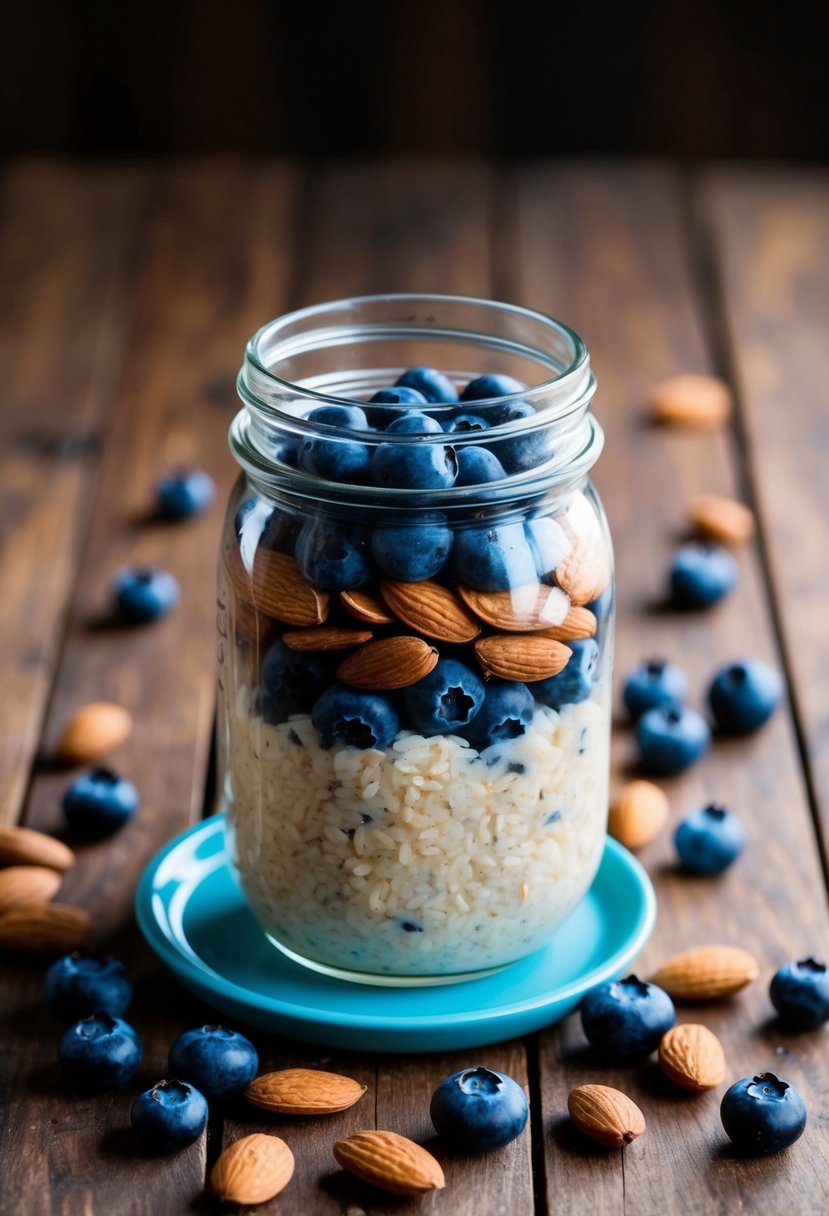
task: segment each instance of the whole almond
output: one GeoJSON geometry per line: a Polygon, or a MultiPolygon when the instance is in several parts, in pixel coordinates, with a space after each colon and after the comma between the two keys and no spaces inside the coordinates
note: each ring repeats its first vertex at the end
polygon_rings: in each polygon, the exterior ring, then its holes
{"type": "Polygon", "coordinates": [[[338,667],[337,678],[354,687],[377,691],[392,690],[410,686],[429,674],[434,668],[438,660],[438,651],[422,639],[409,635],[402,635],[368,643],[346,658],[338,667]]]}
{"type": "Polygon", "coordinates": [[[540,632],[539,636],[550,638],[561,641],[581,640],[593,637],[597,630],[597,619],[593,612],[584,606],[573,604],[568,611],[567,615],[561,624],[547,628],[540,632]]]}
{"type": "Polygon", "coordinates": [[[444,1173],[439,1163],[429,1152],[413,1141],[396,1133],[387,1131],[362,1131],[336,1142],[333,1149],[335,1158],[341,1167],[364,1181],[394,1194],[409,1196],[422,1194],[445,1186],[444,1173]]]}
{"type": "Polygon", "coordinates": [[[81,764],[93,762],[103,757],[123,743],[132,731],[132,718],[128,711],[119,705],[108,702],[93,702],[81,707],[72,714],[59,737],[55,750],[57,757],[62,761],[81,764]]]}
{"type": "Polygon", "coordinates": [[[690,1001],[716,1000],[736,993],[755,979],[759,973],[757,961],[747,950],[732,946],[714,945],[696,948],[673,956],[660,966],[651,978],[652,982],[663,988],[672,998],[690,1001]]]}
{"type": "Polygon", "coordinates": [[[568,1110],[572,1121],[578,1130],[604,1146],[614,1148],[624,1148],[645,1131],[645,1121],[641,1111],[627,1095],[611,1087],[595,1084],[586,1084],[573,1089],[568,1096],[568,1110]]]}
{"type": "Polygon", "coordinates": [[[345,611],[355,619],[368,624],[391,624],[395,623],[395,617],[388,609],[380,597],[365,590],[353,590],[340,592],[340,601],[345,611]]]}
{"type": "Polygon", "coordinates": [[[669,811],[668,799],[663,790],[652,782],[644,780],[634,780],[623,786],[611,808],[608,820],[608,833],[630,850],[636,850],[650,843],[661,831],[667,822],[669,811]]]}
{"type": "Polygon", "coordinates": [[[305,1068],[291,1068],[264,1074],[248,1084],[244,1092],[245,1098],[254,1106],[273,1113],[301,1115],[329,1114],[345,1110],[354,1104],[366,1090],[366,1086],[348,1077],[338,1074],[305,1068]]]}
{"type": "Polygon", "coordinates": [[[330,598],[328,592],[315,588],[304,579],[295,560],[291,556],[260,547],[255,553],[251,572],[247,570],[237,550],[231,550],[227,562],[228,576],[237,593],[260,613],[286,624],[301,626],[309,626],[323,624],[329,614],[330,598]]]}
{"type": "Polygon", "coordinates": [[[61,885],[62,875],[54,869],[35,865],[20,865],[0,869],[0,913],[19,905],[48,903],[54,896],[61,885]]]}
{"type": "Polygon", "coordinates": [[[722,1046],[717,1036],[704,1025],[696,1024],[682,1024],[673,1027],[664,1034],[658,1048],[659,1065],[667,1079],[681,1088],[695,1092],[713,1088],[722,1083],[725,1077],[726,1065],[722,1046]]]}
{"type": "Polygon", "coordinates": [[[493,675],[504,679],[528,683],[546,679],[559,673],[566,665],[572,653],[571,649],[561,642],[533,635],[517,634],[496,634],[475,643],[475,653],[487,679],[493,675]]]}
{"type": "Polygon", "coordinates": [[[371,641],[373,635],[370,630],[361,630],[335,626],[321,626],[316,628],[285,631],[282,635],[282,641],[291,649],[304,652],[321,652],[346,649],[371,641]]]}
{"type": "Polygon", "coordinates": [[[480,624],[453,592],[437,583],[428,580],[417,583],[404,582],[384,579],[381,583],[381,591],[385,602],[393,613],[402,621],[417,632],[431,638],[452,643],[461,643],[473,640],[480,634],[480,624]]]}
{"type": "Polygon", "coordinates": [[[732,399],[729,387],[720,378],[700,373],[685,373],[668,378],[657,385],[652,391],[650,401],[653,416],[659,423],[702,428],[716,428],[726,424],[731,412],[732,399]]]}
{"type": "Polygon", "coordinates": [[[84,909],[67,904],[50,903],[16,905],[0,914],[0,948],[23,953],[61,953],[82,947],[88,944],[92,931],[92,919],[84,909]]]}
{"type": "Polygon", "coordinates": [[[508,632],[530,632],[544,630],[564,624],[570,607],[570,600],[562,588],[539,584],[531,584],[504,591],[492,592],[478,591],[472,588],[459,586],[458,591],[466,604],[483,621],[500,630],[508,632]]]}
{"type": "Polygon", "coordinates": [[[255,1133],[235,1141],[222,1152],[210,1173],[210,1186],[222,1201],[247,1205],[261,1204],[273,1198],[283,1190],[293,1176],[295,1165],[294,1156],[287,1144],[278,1137],[261,1133],[255,1133]]]}
{"type": "Polygon", "coordinates": [[[739,546],[751,539],[754,531],[754,517],[750,509],[736,500],[723,496],[712,494],[696,496],[691,502],[690,514],[693,525],[697,533],[706,538],[712,539],[726,545],[739,546]]]}
{"type": "Polygon", "coordinates": [[[51,836],[34,829],[11,825],[0,825],[0,864],[41,866],[60,871],[68,870],[75,863],[75,856],[72,850],[62,842],[51,836]]]}

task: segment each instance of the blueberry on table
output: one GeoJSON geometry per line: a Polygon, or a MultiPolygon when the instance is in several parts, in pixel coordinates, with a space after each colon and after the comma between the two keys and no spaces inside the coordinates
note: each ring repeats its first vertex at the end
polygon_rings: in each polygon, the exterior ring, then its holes
{"type": "Polygon", "coordinates": [[[125,825],[133,816],[140,806],[140,799],[137,789],[130,781],[107,768],[95,768],[75,779],[64,793],[62,805],[67,824],[75,835],[88,839],[99,839],[109,835],[125,825]]]}
{"type": "Polygon", "coordinates": [[[261,679],[265,696],[260,707],[266,720],[276,723],[285,721],[293,714],[310,712],[312,705],[328,684],[331,676],[329,663],[322,653],[291,650],[282,640],[277,640],[269,648],[262,664],[261,679]]]}
{"type": "Polygon", "coordinates": [[[384,405],[390,406],[427,405],[427,399],[419,391],[403,386],[393,388],[383,389],[374,394],[365,408],[365,413],[371,425],[379,430],[385,430],[390,423],[404,414],[404,410],[378,408],[384,405]]]}
{"type": "Polygon", "coordinates": [[[150,1089],[140,1094],[132,1104],[130,1118],[133,1129],[148,1149],[153,1152],[167,1154],[182,1150],[197,1140],[207,1126],[208,1106],[204,1096],[193,1086],[176,1079],[161,1081],[150,1089]]]}
{"type": "Polygon", "coordinates": [[[204,511],[214,502],[216,495],[215,484],[210,476],[202,470],[195,469],[188,471],[179,471],[162,477],[157,484],[156,493],[158,512],[161,517],[173,521],[178,521],[193,517],[204,511]]]}
{"type": "Polygon", "coordinates": [[[320,518],[306,520],[296,542],[295,558],[302,574],[314,586],[327,590],[353,590],[365,584],[371,576],[372,568],[367,533],[356,529],[338,526],[334,521],[320,518]]]}
{"type": "Polygon", "coordinates": [[[634,974],[625,979],[603,983],[592,990],[585,996],[580,1009],[583,1030],[591,1046],[608,1064],[627,1065],[640,1062],[656,1049],[662,1036],[674,1025],[676,1016],[673,1002],[666,992],[654,984],[639,980],[634,974]]]}
{"type": "MultiPolygon", "coordinates": [[[[299,468],[327,480],[356,484],[366,484],[369,480],[372,453],[367,445],[349,438],[319,435],[305,437],[300,443],[297,458],[299,468]]],[[[368,431],[369,427],[366,415],[362,409],[356,406],[332,406],[315,407],[308,415],[308,421],[318,425],[329,426],[351,431],[368,431]]]]}
{"type": "Polygon", "coordinates": [[[63,1022],[70,1023],[99,1011],[118,1017],[126,1011],[132,998],[132,986],[123,963],[112,957],[80,949],[59,958],[49,967],[44,978],[43,992],[47,1005],[63,1022]]]}
{"type": "Polygon", "coordinates": [[[115,609],[119,618],[128,624],[143,624],[161,618],[172,610],[180,599],[179,584],[173,575],[163,569],[147,567],[127,567],[118,574],[115,584],[115,609]]]}
{"type": "Polygon", "coordinates": [[[188,1030],[178,1037],[170,1048],[168,1072],[191,1083],[210,1101],[229,1097],[241,1091],[257,1074],[259,1063],[257,1049],[244,1035],[223,1026],[205,1025],[188,1030]]]}
{"type": "Polygon", "coordinates": [[[716,726],[722,733],[737,735],[751,733],[765,724],[779,704],[783,691],[782,681],[778,673],[764,662],[754,659],[746,659],[726,666],[717,672],[709,688],[708,700],[716,726]]]}
{"type": "Polygon", "coordinates": [[[746,839],[745,829],[739,819],[724,807],[716,804],[711,804],[691,813],[682,820],[675,831],[674,842],[680,861],[686,870],[699,875],[718,875],[727,869],[737,858],[743,850],[746,839]]]}
{"type": "Polygon", "coordinates": [[[790,1146],[800,1137],[805,1128],[807,1117],[806,1103],[796,1088],[772,1073],[763,1073],[743,1078],[729,1088],[722,1099],[720,1112],[724,1130],[737,1148],[747,1154],[764,1154],[777,1152],[790,1146]]]}
{"type": "Polygon", "coordinates": [[[444,524],[436,522],[424,522],[405,526],[395,525],[376,528],[372,534],[371,547],[373,557],[383,573],[394,579],[410,582],[417,582],[431,578],[439,572],[447,560],[452,544],[452,531],[444,524]]]}
{"type": "Polygon", "coordinates": [[[404,372],[395,383],[395,387],[401,386],[416,390],[424,396],[429,403],[436,404],[454,403],[458,401],[458,394],[455,386],[449,378],[436,369],[428,367],[415,367],[404,372]]]}
{"type": "Polygon", "coordinates": [[[669,573],[669,583],[671,600],[677,607],[693,609],[712,606],[724,598],[734,587],[738,578],[738,567],[732,555],[722,546],[715,542],[693,541],[679,548],[673,556],[669,573]]]}
{"type": "Polygon", "coordinates": [[[688,694],[688,681],[684,671],[675,665],[661,658],[653,658],[645,661],[636,667],[626,678],[623,690],[623,702],[630,716],[634,721],[641,717],[648,709],[683,704],[688,694]]]}
{"type": "Polygon", "coordinates": [[[398,715],[390,699],[382,694],[352,689],[343,684],[332,684],[317,700],[311,713],[312,723],[320,734],[323,747],[330,747],[335,744],[351,748],[384,750],[392,743],[400,728],[398,715]]]}
{"type": "Polygon", "coordinates": [[[456,531],[453,549],[453,570],[458,583],[483,591],[507,590],[536,583],[537,579],[535,559],[520,522],[483,528],[467,528],[456,531]]]}
{"type": "Polygon", "coordinates": [[[458,471],[455,486],[460,487],[493,483],[503,480],[507,474],[497,457],[487,449],[482,447],[463,445],[456,449],[458,471]]]}
{"type": "Polygon", "coordinates": [[[142,1056],[141,1042],[134,1028],[120,1018],[105,1012],[97,1012],[76,1022],[66,1030],[59,1043],[58,1058],[61,1067],[68,1080],[75,1088],[89,1092],[101,1092],[119,1087],[127,1082],[139,1067],[142,1056]]]}
{"type": "Polygon", "coordinates": [[[427,737],[436,734],[456,733],[468,725],[478,712],[485,699],[485,687],[478,675],[460,662],[451,658],[439,659],[435,667],[426,677],[405,689],[403,695],[406,726],[427,737]]]}
{"type": "Polygon", "coordinates": [[[826,965],[810,958],[804,960],[791,962],[777,971],[773,977],[770,986],[770,997],[782,1024],[792,1030],[812,1030],[829,1021],[829,972],[826,965]]]}
{"type": "Polygon", "coordinates": [[[446,422],[443,429],[449,434],[465,434],[483,432],[489,429],[489,423],[480,415],[462,412],[457,414],[446,422]]]}
{"type": "Polygon", "coordinates": [[[710,745],[710,730],[704,718],[694,710],[680,706],[669,706],[650,709],[638,719],[635,730],[642,769],[650,774],[667,776],[676,774],[691,766],[705,753],[710,745]]]}
{"type": "Polygon", "coordinates": [[[483,750],[494,743],[507,742],[524,734],[533,717],[534,699],[526,684],[493,678],[485,686],[485,695],[483,704],[469,725],[459,732],[476,750],[483,750]]]}
{"type": "Polygon", "coordinates": [[[537,700],[557,711],[567,704],[575,704],[585,700],[589,696],[595,681],[599,655],[599,646],[593,638],[567,641],[572,654],[563,670],[556,675],[533,683],[533,692],[537,700]]]}
{"type": "Polygon", "coordinates": [[[518,1137],[526,1126],[529,1110],[527,1098],[521,1086],[509,1076],[484,1067],[462,1070],[443,1080],[434,1091],[430,1105],[430,1115],[436,1131],[441,1138],[453,1147],[464,1152],[484,1152],[503,1147],[518,1137]]]}
{"type": "MultiPolygon", "coordinates": [[[[372,479],[377,486],[391,488],[440,489],[452,487],[457,475],[457,462],[455,448],[435,443],[427,438],[423,443],[411,439],[406,443],[384,442],[375,447],[371,464],[372,479]]],[[[383,433],[389,436],[425,436],[443,434],[440,424],[430,417],[418,411],[412,411],[394,420],[383,433]]]]}
{"type": "Polygon", "coordinates": [[[513,395],[525,391],[526,385],[511,376],[496,374],[486,374],[469,381],[460,395],[460,399],[465,402],[481,401],[513,395]]]}

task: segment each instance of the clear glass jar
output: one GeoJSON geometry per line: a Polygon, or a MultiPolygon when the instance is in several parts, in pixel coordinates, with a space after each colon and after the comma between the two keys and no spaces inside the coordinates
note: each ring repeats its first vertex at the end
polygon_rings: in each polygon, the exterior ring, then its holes
{"type": "Polygon", "coordinates": [[[273,943],[295,960],[339,977],[389,985],[445,982],[502,967],[539,949],[586,892],[601,861],[607,816],[613,611],[612,556],[606,520],[587,473],[602,449],[602,432],[589,410],[595,386],[583,340],[564,325],[538,313],[504,304],[456,297],[395,295],[337,302],[295,312],[262,328],[248,345],[238,385],[244,407],[231,425],[231,448],[243,471],[229,506],[219,569],[219,774],[228,821],[228,848],[249,904],[273,943]],[[438,367],[450,381],[426,379],[427,394],[451,396],[481,375],[513,376],[513,381],[480,382],[459,401],[370,402],[411,367],[438,367]],[[351,413],[319,412],[335,405],[351,413]]]}

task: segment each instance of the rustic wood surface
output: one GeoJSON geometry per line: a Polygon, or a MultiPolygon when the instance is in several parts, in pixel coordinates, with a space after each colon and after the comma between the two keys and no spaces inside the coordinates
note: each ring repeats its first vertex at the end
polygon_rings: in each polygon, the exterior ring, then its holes
{"type": "MultiPolygon", "coordinates": [[[[133,1017],[147,1048],[139,1082],[162,1076],[171,1038],[209,1015],[149,955],[132,923],[131,902],[137,875],[162,842],[212,808],[209,763],[213,702],[214,565],[221,509],[177,527],[151,521],[152,482],[165,467],[188,461],[209,469],[224,496],[236,474],[224,437],[235,408],[234,379],[247,334],[288,307],[359,291],[425,289],[507,298],[560,315],[581,330],[591,347],[600,387],[595,406],[608,438],[596,477],[614,527],[619,575],[618,672],[655,653],[686,667],[697,705],[717,663],[748,653],[767,658],[789,676],[791,701],[755,739],[721,744],[689,775],[666,782],[674,821],[703,799],[729,803],[748,827],[749,845],[740,863],[718,881],[691,879],[674,870],[669,831],[641,854],[658,890],[660,921],[636,969],[646,976],[666,953],[710,941],[745,945],[761,960],[761,979],[726,1005],[680,1010],[683,1020],[704,1020],[724,1039],[730,1081],[756,1069],[776,1069],[804,1090],[811,1118],[802,1143],[779,1157],[749,1161],[730,1153],[717,1116],[721,1090],[689,1099],[669,1091],[654,1066],[623,1072],[596,1066],[575,1018],[538,1036],[468,1053],[407,1058],[326,1053],[254,1034],[266,1068],[305,1061],[348,1071],[370,1087],[357,1106],[328,1120],[264,1120],[237,1107],[213,1118],[202,1142],[174,1158],[148,1160],[135,1150],[128,1129],[129,1092],[79,1100],[65,1091],[55,1061],[58,1028],[39,1001],[43,965],[0,958],[0,1214],[211,1213],[204,1177],[225,1142],[265,1126],[285,1136],[298,1157],[295,1181],[267,1210],[300,1216],[421,1211],[453,1214],[614,1213],[825,1212],[829,1206],[829,1055],[825,1031],[787,1036],[773,1021],[765,987],[773,970],[789,958],[829,952],[826,885],[818,824],[829,822],[829,649],[821,611],[826,595],[827,331],[829,327],[829,182],[819,177],[717,170],[692,181],[664,167],[543,164],[508,170],[445,164],[302,166],[247,161],[118,168],[23,163],[3,177],[0,271],[6,392],[0,410],[0,682],[0,819],[60,832],[60,796],[68,778],[41,761],[74,705],[108,697],[130,708],[136,728],[114,761],[139,783],[145,804],[133,823],[109,843],[84,847],[60,894],[89,908],[108,947],[128,961],[138,980],[133,1017]],[[476,1160],[443,1155],[448,1189],[420,1201],[387,1200],[343,1175],[330,1155],[333,1139],[361,1127],[391,1127],[436,1148],[427,1111],[433,1085],[471,1058],[510,1073],[529,1088],[532,1114],[529,1132],[507,1149],[476,1160]],[[665,567],[694,492],[739,493],[759,514],[759,542],[740,554],[739,589],[710,615],[672,614],[660,609],[665,567]],[[739,400],[735,426],[723,433],[672,433],[648,425],[644,404],[651,384],[676,370],[712,370],[731,378],[739,400]],[[589,1079],[620,1085],[643,1107],[649,1130],[624,1153],[596,1151],[574,1134],[565,1115],[568,1089],[589,1079]],[[182,581],[183,604],[167,621],[142,630],[113,629],[107,618],[112,574],[135,560],[164,564],[182,581]]],[[[623,780],[633,755],[629,733],[621,722],[614,738],[614,782],[623,780]]]]}

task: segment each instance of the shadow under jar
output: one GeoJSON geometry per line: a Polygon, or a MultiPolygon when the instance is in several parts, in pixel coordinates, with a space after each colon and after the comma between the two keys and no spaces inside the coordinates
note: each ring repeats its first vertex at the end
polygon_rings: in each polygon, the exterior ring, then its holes
{"type": "Polygon", "coordinates": [[[326,973],[367,983],[422,984],[472,977],[518,960],[541,947],[588,890],[602,857],[607,816],[613,611],[612,554],[606,519],[587,474],[602,449],[602,432],[589,411],[595,385],[583,340],[559,321],[510,305],[456,297],[392,295],[335,302],[296,312],[264,326],[250,341],[238,383],[244,407],[230,429],[231,448],[243,471],[228,509],[219,570],[219,761],[229,852],[250,905],[272,942],[293,959],[326,973]]]}

